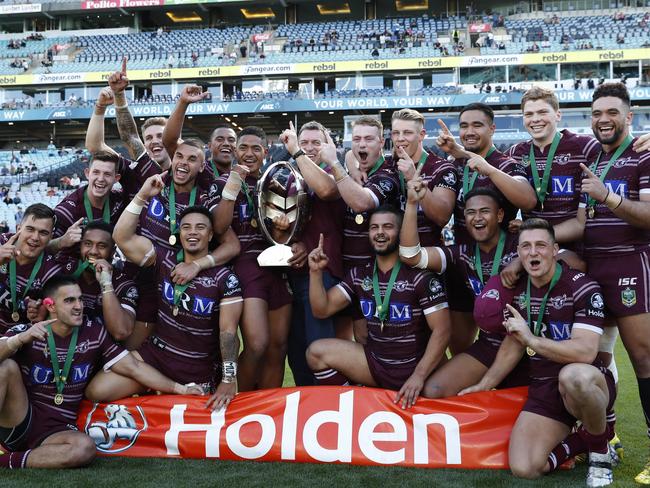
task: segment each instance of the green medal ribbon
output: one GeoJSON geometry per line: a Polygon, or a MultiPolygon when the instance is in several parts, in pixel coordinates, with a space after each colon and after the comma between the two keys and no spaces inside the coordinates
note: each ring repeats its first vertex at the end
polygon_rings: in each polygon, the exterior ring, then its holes
{"type": "MultiPolygon", "coordinates": [[[[88,221],[92,221],[95,220],[94,217],[91,204],[87,194],[87,188],[84,192],[84,205],[88,221]]],[[[110,204],[109,200],[111,199],[107,196],[104,203],[103,208],[103,213],[102,220],[106,223],[110,223],[110,204]]]]}
{"type": "Polygon", "coordinates": [[[76,279],[77,279],[82,275],[85,270],[89,268],[93,270],[94,272],[95,268],[94,265],[90,261],[86,260],[85,261],[79,260],[76,270],[73,272],[72,277],[76,279]]]}
{"type": "MultiPolygon", "coordinates": [[[[17,271],[16,266],[17,266],[15,258],[9,262],[10,288],[12,304],[12,314],[18,314],[17,291],[17,271]]],[[[42,252],[36,261],[29,277],[22,295],[23,300],[29,291],[32,284],[41,267],[45,253],[42,252]]]]}
{"type": "Polygon", "coordinates": [[[248,184],[244,181],[242,181],[242,183],[241,187],[244,194],[247,200],[247,204],[248,212],[251,216],[252,217],[253,216],[254,208],[254,202],[248,184]]]}
{"type": "Polygon", "coordinates": [[[381,155],[372,168],[368,174],[367,173],[368,178],[374,174],[376,172],[377,172],[382,165],[384,163],[385,159],[383,155],[381,155]]]}
{"type": "MultiPolygon", "coordinates": [[[[421,169],[429,155],[424,149],[416,167],[416,171],[420,169],[421,169]]],[[[406,198],[406,185],[405,181],[404,176],[401,172],[398,172],[400,183],[402,193],[406,198]]]]}
{"type": "Polygon", "coordinates": [[[378,316],[380,320],[382,330],[383,330],[384,322],[388,320],[390,304],[390,297],[398,274],[401,267],[401,261],[398,260],[392,269],[387,286],[386,292],[383,301],[382,301],[380,292],[378,274],[378,267],[377,262],[375,259],[373,274],[373,292],[378,316]]]}
{"type": "MultiPolygon", "coordinates": [[[[46,326],[46,328],[48,333],[47,338],[50,356],[54,377],[54,381],[56,385],[57,397],[61,398],[61,404],[62,402],[62,392],[67,381],[77,343],[79,331],[79,327],[74,327],[65,360],[63,370],[60,369],[51,324],[46,326]]],[[[55,397],[55,403],[59,404],[56,399],[55,397]]]]}
{"type": "MultiPolygon", "coordinates": [[[[544,313],[549,296],[550,293],[559,280],[562,274],[562,268],[560,264],[556,263],[554,273],[548,289],[541,302],[538,317],[533,329],[533,333],[536,337],[540,335],[542,322],[544,313]]],[[[531,323],[531,280],[529,275],[527,281],[526,302],[527,316],[529,327],[531,323]]]]}
{"type": "Polygon", "coordinates": [[[553,160],[561,139],[561,133],[557,132],[554,137],[546,159],[546,164],[541,182],[540,181],[539,173],[537,168],[534,151],[534,144],[531,142],[529,154],[530,164],[534,185],[534,187],[537,197],[542,209],[543,209],[545,199],[548,193],[548,183],[552,167],[553,160]]]}
{"type": "MultiPolygon", "coordinates": [[[[473,188],[476,180],[479,174],[477,171],[473,171],[471,177],[469,175],[469,168],[466,163],[463,169],[463,199],[473,188]]],[[[484,159],[489,158],[496,149],[496,147],[492,146],[487,153],[484,159]]]]}
{"type": "MultiPolygon", "coordinates": [[[[169,199],[170,235],[175,235],[178,231],[176,224],[177,220],[176,216],[175,195],[175,189],[173,181],[170,185],[169,194],[169,199]]],[[[197,186],[195,185],[192,189],[190,195],[188,207],[195,205],[197,190],[197,186]]]]}
{"type": "Polygon", "coordinates": [[[216,165],[212,159],[209,160],[215,178],[221,176],[218,170],[216,165]]]}
{"type": "MultiPolygon", "coordinates": [[[[601,182],[604,182],[605,178],[611,167],[628,147],[632,143],[633,139],[632,135],[628,135],[614,153],[603,170],[599,178],[601,182]]],[[[596,171],[603,153],[601,151],[596,161],[589,169],[595,174],[596,171]]],[[[596,202],[592,197],[589,197],[587,203],[587,207],[594,207],[596,202]]]]}
{"type": "MultiPolygon", "coordinates": [[[[501,230],[493,261],[490,277],[494,276],[498,274],[506,239],[506,231],[501,230]]],[[[477,275],[480,280],[481,284],[485,284],[483,275],[479,244],[476,242],[475,249],[474,261],[477,275]]]]}
{"type": "MultiPolygon", "coordinates": [[[[174,284],[173,301],[174,308],[173,309],[173,314],[177,316],[179,303],[182,295],[189,286],[191,281],[184,285],[174,284]]],[[[177,265],[184,261],[184,250],[181,249],[176,255],[176,259],[177,265]]]]}
{"type": "Polygon", "coordinates": [[[329,166],[326,163],[322,162],[321,163],[320,162],[318,166],[322,169],[325,170],[327,170],[325,169],[329,166]]]}

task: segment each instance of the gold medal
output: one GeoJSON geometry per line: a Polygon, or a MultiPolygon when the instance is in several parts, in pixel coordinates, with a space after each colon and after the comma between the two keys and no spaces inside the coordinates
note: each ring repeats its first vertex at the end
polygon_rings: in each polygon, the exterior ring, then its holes
{"type": "Polygon", "coordinates": [[[174,306],[172,310],[172,312],[173,316],[177,316],[179,312],[179,310],[178,306],[174,306]]]}
{"type": "Polygon", "coordinates": [[[364,220],[364,218],[362,214],[357,214],[355,217],[355,223],[359,225],[363,224],[364,220]]]}
{"type": "Polygon", "coordinates": [[[258,224],[257,219],[253,218],[252,218],[250,222],[250,224],[253,228],[257,228],[258,226],[258,224]]]}
{"type": "Polygon", "coordinates": [[[595,215],[595,209],[593,206],[589,206],[588,209],[587,213],[589,218],[593,219],[595,215]]]}
{"type": "Polygon", "coordinates": [[[176,236],[173,234],[172,233],[169,237],[168,241],[173,247],[176,244],[177,240],[176,236]]]}
{"type": "Polygon", "coordinates": [[[529,346],[527,347],[526,348],[526,352],[528,356],[532,357],[536,355],[536,352],[529,346]]]}
{"type": "Polygon", "coordinates": [[[56,405],[60,405],[63,403],[64,399],[64,398],[63,394],[59,393],[57,393],[54,398],[54,402],[56,405]]]}
{"type": "Polygon", "coordinates": [[[18,322],[20,319],[20,314],[16,311],[12,313],[11,317],[14,322],[18,322]]]}

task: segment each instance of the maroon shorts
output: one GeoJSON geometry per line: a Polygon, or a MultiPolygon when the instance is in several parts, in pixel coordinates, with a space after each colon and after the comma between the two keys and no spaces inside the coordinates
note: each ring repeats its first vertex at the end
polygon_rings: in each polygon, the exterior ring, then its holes
{"type": "Polygon", "coordinates": [[[275,269],[267,267],[260,267],[255,258],[243,258],[236,261],[233,268],[240,280],[244,299],[251,298],[260,298],[267,302],[269,310],[275,310],[284,306],[292,303],[293,299],[286,276],[281,272],[275,269]]]}
{"type": "Polygon", "coordinates": [[[156,279],[154,267],[141,268],[136,280],[139,293],[138,307],[136,313],[136,321],[151,323],[157,323],[158,319],[158,285],[156,279]]]}
{"type": "Polygon", "coordinates": [[[464,279],[464,275],[459,268],[452,264],[449,264],[444,274],[449,308],[452,311],[469,313],[473,313],[474,299],[474,294],[468,289],[464,279]]]}
{"type": "Polygon", "coordinates": [[[63,431],[78,431],[77,425],[67,423],[65,419],[61,417],[55,418],[51,416],[51,411],[41,406],[37,403],[28,403],[28,410],[24,420],[18,425],[12,428],[8,428],[0,427],[0,444],[10,451],[14,452],[19,451],[23,451],[36,448],[48,437],[56,433],[63,431]]]}
{"type": "MultiPolygon", "coordinates": [[[[468,354],[489,369],[495,361],[500,345],[494,340],[490,340],[488,334],[481,330],[477,339],[464,353],[468,354]]],[[[497,387],[498,389],[507,388],[511,388],[519,386],[525,386],[530,383],[529,370],[529,363],[527,355],[524,355],[520,361],[515,367],[504,379],[497,387]]]]}
{"type": "Polygon", "coordinates": [[[641,253],[603,258],[586,258],[589,275],[600,284],[607,310],[615,317],[623,317],[646,313],[650,313],[650,252],[646,251],[641,253]]]}
{"type": "MultiPolygon", "coordinates": [[[[559,380],[556,378],[547,380],[532,380],[528,392],[528,398],[522,410],[537,414],[542,416],[556,420],[571,427],[576,423],[576,418],[567,411],[565,407],[559,391],[559,380]]],[[[610,370],[603,366],[597,367],[605,377],[609,394],[609,398],[606,411],[611,412],[616,398],[616,387],[613,376],[610,370]]]]}
{"type": "Polygon", "coordinates": [[[215,377],[215,367],[214,362],[207,359],[199,359],[193,360],[188,358],[183,360],[179,359],[179,356],[166,350],[168,346],[164,341],[160,340],[157,336],[153,335],[142,345],[138,351],[144,361],[171,379],[179,383],[184,384],[192,382],[199,384],[205,387],[211,388],[215,377]]]}
{"type": "Polygon", "coordinates": [[[372,353],[369,346],[364,344],[364,351],[370,372],[378,387],[394,390],[399,390],[412,374],[416,366],[418,361],[414,361],[414,363],[409,365],[402,365],[398,366],[387,364],[377,359],[372,353]]]}

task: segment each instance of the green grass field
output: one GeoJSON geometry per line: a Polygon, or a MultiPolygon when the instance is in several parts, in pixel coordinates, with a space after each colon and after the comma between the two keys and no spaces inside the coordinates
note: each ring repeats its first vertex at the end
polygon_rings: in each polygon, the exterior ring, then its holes
{"type": "MultiPolygon", "coordinates": [[[[343,465],[274,463],[238,462],[203,460],[123,459],[97,459],[91,467],[77,470],[31,471],[2,471],[0,482],[1,487],[90,487],[94,488],[122,486],[155,487],[165,486],[220,487],[287,487],[310,486],[322,487],[324,482],[329,487],[348,486],[379,487],[396,486],[505,487],[522,486],[557,487],[584,486],[586,468],[583,464],[571,471],[560,471],[535,482],[529,482],[515,479],[507,471],[405,468],[389,467],[360,467],[343,465]]],[[[615,487],[636,486],[633,479],[646,461],[648,453],[648,441],[645,435],[645,427],[639,403],[636,380],[626,354],[619,341],[616,351],[620,377],[620,389],[617,404],[617,430],[625,447],[624,461],[615,471],[615,487]]],[[[284,385],[293,385],[290,373],[284,385]]]]}

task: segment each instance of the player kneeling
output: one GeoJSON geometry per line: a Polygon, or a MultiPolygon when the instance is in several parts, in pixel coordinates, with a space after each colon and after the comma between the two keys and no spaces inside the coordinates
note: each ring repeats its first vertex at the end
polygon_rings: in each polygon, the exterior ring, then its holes
{"type": "Polygon", "coordinates": [[[97,369],[110,370],[165,393],[202,394],[202,390],[176,383],[141,361],[136,360],[133,355],[114,342],[101,324],[84,317],[81,290],[74,278],[62,276],[50,279],[44,286],[44,302],[50,319],[31,325],[23,324],[13,327],[0,341],[0,441],[5,452],[0,455],[0,466],[13,469],[29,467],[40,468],[71,468],[89,464],[95,457],[95,442],[87,435],[78,431],[76,427],[78,409],[86,386],[97,369]]]}
{"type": "Polygon", "coordinates": [[[450,322],[445,292],[440,277],[426,270],[417,270],[401,264],[398,253],[399,235],[403,214],[388,204],[374,210],[369,221],[369,240],[376,256],[372,263],[352,268],[344,280],[327,291],[323,285],[322,272],[327,267],[328,257],[324,254],[322,234],[319,246],[309,254],[310,280],[309,295],[314,317],[326,318],[345,308],[352,302],[358,300],[368,325],[367,344],[338,339],[324,339],[313,342],[307,351],[307,361],[320,385],[344,385],[350,382],[371,386],[398,390],[394,401],[406,408],[414,404],[427,377],[444,360],[450,332],[450,322]]]}

